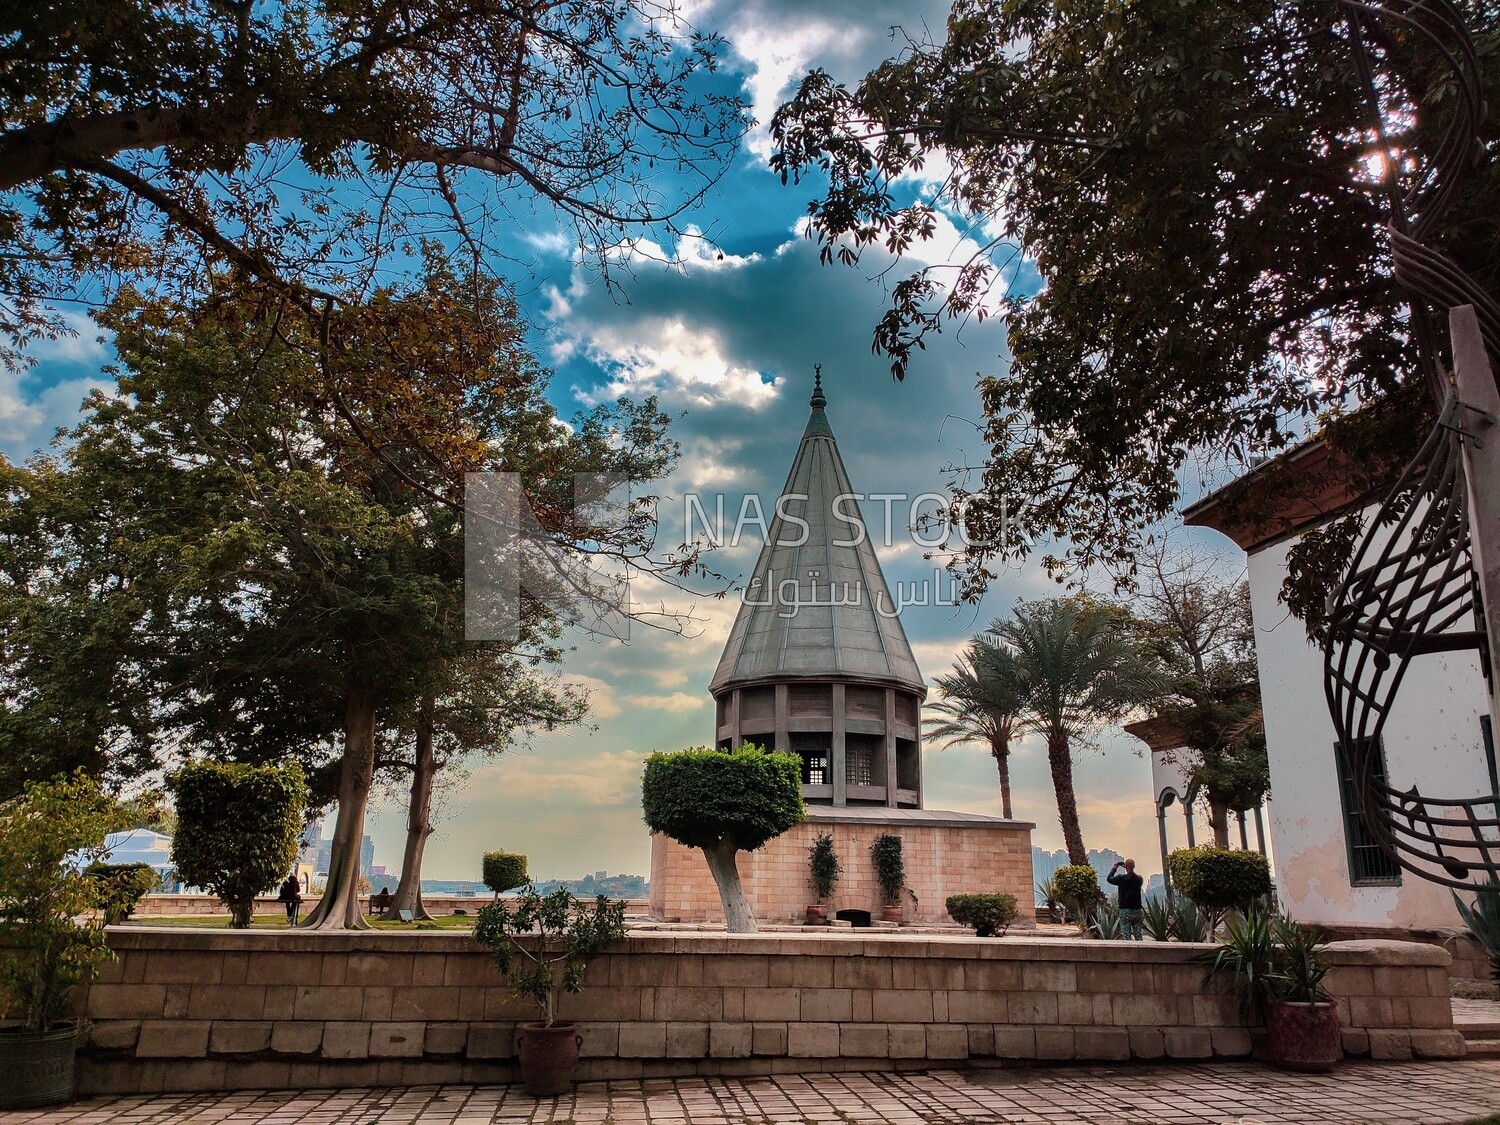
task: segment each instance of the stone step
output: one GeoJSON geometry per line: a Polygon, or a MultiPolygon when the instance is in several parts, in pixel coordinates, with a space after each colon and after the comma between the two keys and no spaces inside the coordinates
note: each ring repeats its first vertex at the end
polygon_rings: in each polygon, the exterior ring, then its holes
{"type": "Polygon", "coordinates": [[[1500,1058],[1500,1039],[1486,1039],[1480,1040],[1466,1039],[1467,1057],[1471,1059],[1478,1058],[1500,1058]]]}

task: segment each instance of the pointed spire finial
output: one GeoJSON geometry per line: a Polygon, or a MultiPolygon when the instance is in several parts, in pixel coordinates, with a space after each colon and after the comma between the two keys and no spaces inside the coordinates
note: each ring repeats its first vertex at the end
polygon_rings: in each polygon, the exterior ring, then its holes
{"type": "Polygon", "coordinates": [[[815,364],[815,385],[809,405],[814,409],[823,409],[826,405],[826,401],[821,384],[821,364],[815,364]]]}

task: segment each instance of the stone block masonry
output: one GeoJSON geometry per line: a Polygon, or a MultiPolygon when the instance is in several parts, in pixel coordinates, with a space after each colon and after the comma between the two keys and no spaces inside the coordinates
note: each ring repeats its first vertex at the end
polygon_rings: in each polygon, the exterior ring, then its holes
{"type": "MultiPolygon", "coordinates": [[[[1206,990],[1196,945],[887,934],[642,934],[633,935],[590,965],[583,994],[564,998],[560,1016],[581,1024],[580,1080],[997,1065],[1013,1060],[1189,1059],[1247,1055],[1253,1038],[1228,996],[1206,990]]],[[[536,1014],[501,982],[487,952],[462,933],[211,931],[129,927],[108,933],[117,956],[85,998],[91,1036],[80,1060],[80,1087],[85,1093],[508,1082],[516,1078],[516,1026],[536,1014]]],[[[1339,1002],[1347,1051],[1375,1059],[1458,1058],[1465,1048],[1452,1023],[1445,950],[1423,944],[1357,940],[1331,945],[1328,986],[1339,1002]]]]}
{"type": "MultiPolygon", "coordinates": [[[[812,901],[808,853],[816,836],[831,832],[843,869],[828,906],[829,912],[849,908],[871,911],[877,919],[883,901],[870,858],[870,848],[878,834],[892,832],[901,835],[909,894],[902,903],[907,922],[951,922],[945,908],[948,895],[971,893],[1008,893],[1016,896],[1022,914],[1016,928],[1034,928],[1031,823],[919,810],[839,810],[811,805],[807,820],[753,852],[738,853],[740,877],[758,921],[801,924],[812,901]]],[[[653,833],[650,885],[652,918],[668,921],[723,923],[724,917],[717,889],[702,852],[653,833]]]]}

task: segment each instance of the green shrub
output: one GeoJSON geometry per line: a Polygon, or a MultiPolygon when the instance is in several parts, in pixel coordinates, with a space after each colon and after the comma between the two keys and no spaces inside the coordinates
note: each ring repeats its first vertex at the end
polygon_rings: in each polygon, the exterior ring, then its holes
{"type": "Polygon", "coordinates": [[[1037,882],[1035,886],[1035,891],[1053,922],[1061,922],[1065,920],[1063,914],[1063,904],[1058,889],[1055,875],[1046,880],[1037,882]]]}
{"type": "Polygon", "coordinates": [[[1143,898],[1141,923],[1143,932],[1154,941],[1169,941],[1172,936],[1173,910],[1171,901],[1165,896],[1143,898]]]}
{"type": "Polygon", "coordinates": [[[67,861],[80,853],[85,861],[97,860],[104,852],[104,836],[124,825],[120,808],[95,781],[80,772],[72,777],[28,785],[23,796],[0,803],[0,962],[0,1011],[29,1031],[47,1031],[73,1017],[72,996],[76,986],[92,984],[100,964],[111,956],[105,941],[98,897],[100,883],[67,861]]]}
{"type": "Polygon", "coordinates": [[[806,813],[801,791],[801,760],[796,754],[767,751],[749,744],[727,751],[699,747],[672,753],[654,753],[647,758],[642,784],[643,814],[648,827],[684,845],[702,849],[719,891],[729,932],[755,932],[755,922],[739,879],[735,855],[738,850],[755,850],[800,822],[806,813]]]}
{"type": "Polygon", "coordinates": [[[178,829],[172,844],[172,860],[183,883],[204,888],[219,897],[229,909],[232,927],[249,926],[256,897],[279,884],[291,869],[298,851],[307,788],[302,771],[297,764],[269,765],[205,762],[185,766],[168,779],[178,817],[178,829]]]}
{"type": "Polygon", "coordinates": [[[159,888],[160,881],[156,871],[146,863],[114,864],[101,862],[90,864],[84,872],[98,883],[96,893],[106,926],[116,924],[129,918],[140,899],[145,895],[159,888]]]}
{"type": "Polygon", "coordinates": [[[1059,899],[1068,909],[1073,919],[1082,927],[1086,927],[1095,904],[1101,895],[1097,872],[1090,864],[1062,866],[1053,874],[1059,899]]]}
{"type": "Polygon", "coordinates": [[[988,894],[967,894],[951,896],[946,900],[946,908],[949,915],[955,922],[973,927],[978,937],[1003,936],[1009,926],[1015,922],[1018,916],[1018,905],[1015,896],[1002,893],[988,894]]]}
{"type": "Polygon", "coordinates": [[[1173,886],[1199,906],[1216,915],[1229,910],[1244,910],[1270,893],[1272,887],[1268,859],[1254,851],[1219,849],[1208,845],[1171,852],[1166,863],[1173,886]]]}
{"type": "Polygon", "coordinates": [[[482,881],[496,896],[507,891],[523,886],[529,881],[527,855],[495,851],[484,853],[482,860],[482,881]]]}
{"type": "Polygon", "coordinates": [[[901,890],[905,887],[905,877],[902,839],[898,836],[887,832],[876,837],[871,848],[871,857],[877,881],[881,889],[885,903],[892,905],[899,903],[901,890]]]}
{"type": "Polygon", "coordinates": [[[810,874],[817,902],[821,902],[831,896],[834,887],[841,873],[841,864],[834,848],[831,834],[825,833],[817,837],[809,850],[810,874]]]}
{"type": "Polygon", "coordinates": [[[1121,933],[1121,920],[1119,908],[1115,901],[1103,896],[1097,902],[1089,916],[1087,931],[1097,938],[1103,940],[1119,940],[1121,933]]]}
{"type": "Polygon", "coordinates": [[[1493,978],[1500,983],[1500,883],[1492,881],[1475,887],[1475,900],[1472,906],[1460,899],[1457,892],[1453,892],[1453,898],[1462,919],[1472,935],[1485,951],[1490,964],[1493,978]]]}

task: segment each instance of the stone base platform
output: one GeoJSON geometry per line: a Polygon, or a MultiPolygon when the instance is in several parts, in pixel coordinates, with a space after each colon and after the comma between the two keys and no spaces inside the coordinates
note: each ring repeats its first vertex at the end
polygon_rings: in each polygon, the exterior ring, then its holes
{"type": "MultiPolygon", "coordinates": [[[[1205,945],[890,935],[863,937],[847,931],[837,935],[632,935],[590,964],[581,994],[563,996],[558,1018],[578,1022],[583,1044],[579,1080],[979,1066],[1026,1060],[1095,1061],[1241,1057],[1252,1053],[1253,1035],[1230,996],[1205,987],[1203,967],[1192,959],[1205,945]]],[[[514,1082],[517,1027],[537,1012],[502,983],[489,954],[464,933],[301,933],[128,928],[108,932],[117,956],[86,996],[90,1040],[80,1060],[83,1093],[514,1082]]],[[[1462,1057],[1466,1043],[1453,1024],[1445,951],[1425,944],[1368,941],[1333,944],[1327,986],[1338,1002],[1347,1052],[1378,1060],[1462,1057]]]]}
{"type": "MultiPolygon", "coordinates": [[[[968,893],[1010,893],[1016,897],[1022,913],[1016,928],[1034,927],[1031,852],[1032,824],[967,813],[878,807],[809,806],[807,819],[757,851],[738,853],[739,873],[758,923],[801,924],[813,899],[809,869],[809,850],[817,836],[831,833],[843,870],[828,905],[830,918],[839,909],[861,909],[880,917],[882,898],[870,857],[870,846],[884,832],[901,836],[908,889],[903,906],[905,921],[926,924],[950,922],[945,905],[947,896],[968,893]]],[[[650,880],[650,913],[656,921],[724,922],[718,890],[701,851],[685,847],[660,834],[653,834],[650,880]]]]}

